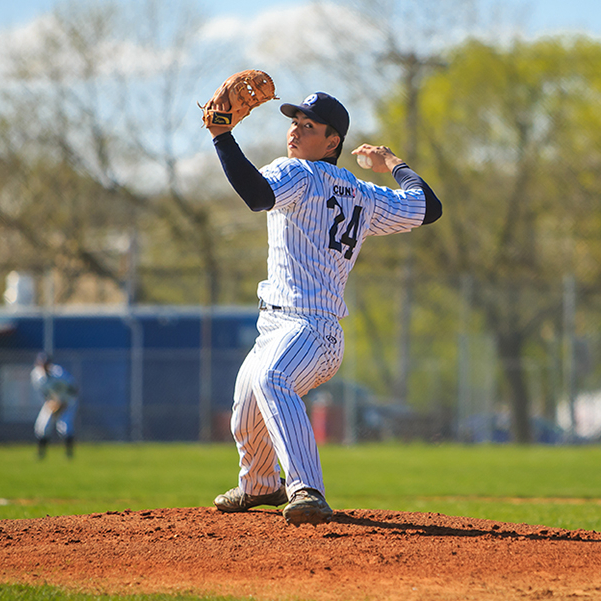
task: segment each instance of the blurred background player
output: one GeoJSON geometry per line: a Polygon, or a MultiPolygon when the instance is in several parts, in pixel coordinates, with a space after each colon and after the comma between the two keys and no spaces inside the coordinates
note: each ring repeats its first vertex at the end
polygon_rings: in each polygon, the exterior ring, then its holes
{"type": "Polygon", "coordinates": [[[41,460],[45,457],[46,449],[54,428],[65,443],[67,456],[72,458],[74,447],[74,424],[77,405],[77,396],[78,390],[72,376],[62,367],[53,363],[51,359],[44,353],[40,353],[36,359],[35,365],[31,373],[32,386],[42,398],[43,404],[35,423],[34,430],[38,443],[38,455],[41,460]]]}

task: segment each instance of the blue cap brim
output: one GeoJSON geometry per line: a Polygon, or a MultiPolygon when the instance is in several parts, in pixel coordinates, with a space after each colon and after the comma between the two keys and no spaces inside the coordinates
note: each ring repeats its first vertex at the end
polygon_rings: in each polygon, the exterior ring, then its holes
{"type": "Polygon", "coordinates": [[[285,103],[280,106],[280,110],[286,117],[293,118],[297,112],[301,112],[311,119],[319,123],[324,124],[328,123],[320,117],[309,108],[309,107],[301,105],[296,105],[285,103]]]}

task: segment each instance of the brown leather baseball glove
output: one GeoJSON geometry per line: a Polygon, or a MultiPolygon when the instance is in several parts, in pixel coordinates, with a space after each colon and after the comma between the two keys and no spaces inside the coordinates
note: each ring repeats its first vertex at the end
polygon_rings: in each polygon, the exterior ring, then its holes
{"type": "Polygon", "coordinates": [[[279,98],[275,95],[275,86],[271,77],[263,71],[255,70],[244,70],[229,77],[214,94],[212,98],[204,105],[197,103],[203,112],[203,121],[205,126],[218,125],[233,127],[249,114],[254,108],[270,100],[279,98]]]}
{"type": "Polygon", "coordinates": [[[55,397],[52,397],[45,401],[45,405],[50,411],[53,415],[57,415],[63,411],[66,408],[67,404],[66,402],[62,401],[55,397]]]}

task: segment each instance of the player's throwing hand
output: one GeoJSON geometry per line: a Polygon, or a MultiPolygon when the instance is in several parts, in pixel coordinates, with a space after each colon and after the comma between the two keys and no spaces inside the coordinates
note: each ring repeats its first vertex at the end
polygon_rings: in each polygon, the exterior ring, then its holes
{"type": "Polygon", "coordinates": [[[381,146],[375,146],[368,144],[362,144],[350,153],[356,155],[360,165],[365,168],[371,168],[374,172],[381,173],[392,172],[395,166],[403,163],[402,159],[396,157],[389,147],[381,146]],[[359,159],[360,155],[366,157],[367,163],[362,164],[359,159]]]}

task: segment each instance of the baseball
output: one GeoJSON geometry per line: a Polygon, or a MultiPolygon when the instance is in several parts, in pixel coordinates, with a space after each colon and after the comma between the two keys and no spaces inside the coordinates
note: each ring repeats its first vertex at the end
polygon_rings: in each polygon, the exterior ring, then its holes
{"type": "Polygon", "coordinates": [[[357,161],[358,165],[364,169],[370,169],[373,165],[373,163],[371,159],[367,156],[363,154],[357,154],[357,161]]]}

